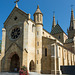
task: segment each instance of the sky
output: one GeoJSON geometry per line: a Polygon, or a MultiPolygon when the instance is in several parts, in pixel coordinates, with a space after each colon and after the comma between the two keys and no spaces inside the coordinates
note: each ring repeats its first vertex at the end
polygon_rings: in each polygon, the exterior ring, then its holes
{"type": "MultiPolygon", "coordinates": [[[[30,13],[31,15],[31,19],[35,19],[33,17],[33,15],[35,12],[37,8],[37,5],[39,5],[40,9],[43,14],[43,28],[49,32],[51,31],[53,18],[53,11],[55,11],[55,16],[56,24],[58,19],[58,23],[64,31],[66,34],[67,32],[67,27],[68,29],[70,25],[71,11],[71,5],[73,5],[73,9],[75,13],[75,0],[19,0],[18,5],[18,7],[22,10],[27,13],[30,13]]],[[[11,12],[15,6],[15,5],[14,1],[16,0],[0,0],[0,41],[2,38],[2,28],[4,27],[3,24],[11,12]]]]}

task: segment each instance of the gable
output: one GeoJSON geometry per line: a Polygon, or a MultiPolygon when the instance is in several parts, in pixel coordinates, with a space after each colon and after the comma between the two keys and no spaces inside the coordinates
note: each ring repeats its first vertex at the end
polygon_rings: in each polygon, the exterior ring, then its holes
{"type": "Polygon", "coordinates": [[[4,27],[7,25],[11,24],[12,22],[12,24],[15,23],[20,22],[24,22],[24,20],[28,19],[28,14],[27,14],[18,8],[16,7],[14,7],[14,8],[4,23],[4,27]],[[15,18],[17,17],[17,20],[15,22],[15,18]]]}

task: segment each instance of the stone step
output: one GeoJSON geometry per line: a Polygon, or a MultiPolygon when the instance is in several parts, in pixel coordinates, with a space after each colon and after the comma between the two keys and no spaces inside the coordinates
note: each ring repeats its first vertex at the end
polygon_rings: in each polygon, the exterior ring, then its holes
{"type": "MultiPolygon", "coordinates": [[[[13,73],[5,72],[1,72],[0,75],[19,75],[19,73],[13,73]]],[[[29,72],[29,75],[52,75],[50,74],[39,74],[35,72],[29,72]]]]}
{"type": "Polygon", "coordinates": [[[0,75],[19,75],[19,73],[13,73],[5,72],[1,72],[0,75]]]}

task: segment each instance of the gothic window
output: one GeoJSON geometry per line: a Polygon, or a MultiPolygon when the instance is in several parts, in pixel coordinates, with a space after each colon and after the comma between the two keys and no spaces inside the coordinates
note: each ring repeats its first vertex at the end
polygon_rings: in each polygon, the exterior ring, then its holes
{"type": "Polygon", "coordinates": [[[37,46],[39,46],[39,42],[37,42],[37,46]]]}
{"type": "Polygon", "coordinates": [[[37,20],[39,23],[39,13],[37,16],[37,20]]]}
{"type": "Polygon", "coordinates": [[[47,56],[47,48],[45,48],[45,56],[47,56]]]}
{"type": "Polygon", "coordinates": [[[40,14],[40,16],[40,22],[42,19],[40,14]]]}
{"type": "Polygon", "coordinates": [[[37,30],[37,35],[39,35],[39,32],[37,30]]]}
{"type": "Polygon", "coordinates": [[[59,34],[59,38],[60,40],[60,36],[59,34]]]}
{"type": "Polygon", "coordinates": [[[20,28],[14,28],[11,33],[11,38],[14,39],[18,38],[20,34],[20,28]]]}
{"type": "Polygon", "coordinates": [[[61,48],[59,46],[59,57],[61,57],[61,48]]]}
{"type": "Polygon", "coordinates": [[[37,54],[39,54],[39,50],[37,50],[37,54]]]}
{"type": "Polygon", "coordinates": [[[38,61],[37,59],[37,63],[38,65],[38,61]]]}

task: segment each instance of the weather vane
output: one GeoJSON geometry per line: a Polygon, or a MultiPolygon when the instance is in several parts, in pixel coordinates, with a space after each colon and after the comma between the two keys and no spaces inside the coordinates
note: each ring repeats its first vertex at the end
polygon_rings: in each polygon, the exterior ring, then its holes
{"type": "Polygon", "coordinates": [[[18,7],[18,6],[17,2],[20,0],[17,0],[13,3],[16,3],[16,7],[18,7]]]}

